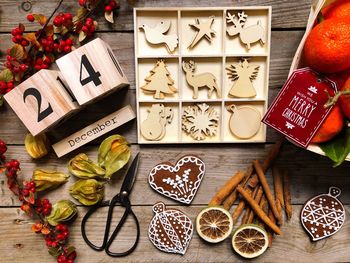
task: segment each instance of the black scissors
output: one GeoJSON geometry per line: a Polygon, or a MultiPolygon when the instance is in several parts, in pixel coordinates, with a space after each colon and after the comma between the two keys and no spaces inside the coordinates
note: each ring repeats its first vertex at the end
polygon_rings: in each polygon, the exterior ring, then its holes
{"type": "Polygon", "coordinates": [[[137,169],[139,161],[139,152],[134,159],[124,179],[120,192],[116,195],[110,200],[101,202],[92,207],[86,214],[82,220],[81,229],[82,234],[83,238],[88,245],[93,249],[97,251],[105,250],[108,255],[112,257],[122,257],[128,255],[133,252],[136,247],[139,240],[140,234],[140,229],[138,220],[131,208],[129,197],[132,188],[136,177],[137,169]],[[87,238],[85,230],[87,221],[92,214],[99,208],[109,206],[107,217],[104,236],[102,245],[98,246],[94,244],[87,238]],[[129,215],[132,216],[136,224],[136,237],[135,242],[129,250],[122,252],[118,253],[112,252],[109,249],[111,245],[121,229],[129,215]],[[114,207],[119,204],[126,209],[122,217],[117,226],[110,237],[108,239],[112,218],[114,207]]]}

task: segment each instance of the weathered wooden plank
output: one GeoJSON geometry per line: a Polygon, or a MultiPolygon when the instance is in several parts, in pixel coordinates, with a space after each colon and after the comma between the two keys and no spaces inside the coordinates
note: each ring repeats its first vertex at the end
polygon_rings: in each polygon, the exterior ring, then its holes
{"type": "MultiPolygon", "coordinates": [[[[176,1],[164,1],[158,0],[152,1],[140,0],[136,2],[135,7],[159,7],[176,6],[188,7],[197,6],[235,6],[258,5],[272,5],[273,10],[272,25],[273,28],[287,28],[306,27],[307,17],[309,12],[311,0],[293,1],[288,1],[284,0],[280,1],[246,0],[237,1],[225,0],[214,0],[216,1],[202,0],[194,2],[184,0],[176,1]],[[290,14],[290,10],[293,10],[293,15],[290,14]]],[[[27,13],[20,7],[23,1],[3,0],[1,3],[2,15],[0,27],[0,32],[8,32],[12,29],[17,26],[19,22],[25,24],[27,30],[35,30],[38,28],[36,23],[30,23],[26,20],[26,16],[29,12],[33,13],[41,13],[49,16],[55,8],[58,1],[42,0],[29,1],[32,3],[32,9],[27,13]]],[[[105,21],[102,15],[102,10],[98,10],[98,30],[107,31],[129,31],[133,30],[132,6],[125,0],[121,0],[121,8],[114,24],[112,25],[105,21]]],[[[59,11],[64,12],[72,12],[79,7],[77,0],[68,0],[63,3],[59,11]]]]}
{"type": "MultiPolygon", "coordinates": [[[[253,159],[263,159],[271,145],[243,145],[205,146],[197,146],[190,145],[179,148],[171,146],[144,147],[132,146],[133,154],[141,150],[141,160],[138,174],[131,197],[133,203],[139,205],[150,205],[163,198],[149,187],[147,180],[149,171],[158,163],[169,160],[173,163],[182,156],[186,154],[194,154],[200,156],[206,164],[206,173],[201,186],[192,204],[206,204],[220,187],[238,170],[244,170],[253,159]]],[[[293,204],[302,204],[314,195],[328,192],[328,188],[333,185],[340,187],[343,191],[341,199],[345,204],[350,204],[350,193],[345,190],[350,188],[350,178],[348,173],[350,166],[349,162],[336,169],[331,168],[331,163],[325,158],[299,148],[290,144],[285,144],[277,163],[280,167],[288,170],[291,178],[293,204]]],[[[60,159],[55,158],[53,154],[41,160],[31,160],[26,153],[23,146],[10,146],[8,154],[9,158],[14,157],[18,158],[22,164],[22,174],[25,179],[30,179],[33,169],[38,168],[54,169],[68,173],[66,165],[69,159],[79,152],[86,152],[93,160],[97,160],[97,147],[85,147],[60,159]]],[[[122,180],[121,178],[125,171],[122,171],[114,176],[110,184],[106,185],[106,199],[111,197],[118,193],[122,180]]],[[[47,197],[54,201],[64,198],[69,198],[68,189],[75,179],[72,175],[69,183],[47,194],[47,197]]],[[[12,193],[2,184],[3,189],[0,193],[0,206],[20,205],[18,201],[14,201],[12,193]]],[[[270,185],[273,183],[270,170],[267,174],[270,185]]],[[[168,203],[176,204],[173,201],[166,199],[168,203]]]]}
{"type": "MultiPolygon", "coordinates": [[[[290,222],[284,224],[282,228],[283,236],[276,237],[271,248],[253,262],[306,262],[349,262],[348,248],[350,244],[348,236],[350,229],[350,220],[346,221],[342,229],[334,236],[320,242],[311,242],[300,223],[299,216],[301,206],[294,206],[295,212],[290,222]]],[[[126,262],[241,262],[248,262],[239,257],[232,251],[230,239],[214,246],[202,241],[195,232],[186,254],[183,256],[161,252],[154,247],[149,240],[147,234],[148,225],[153,215],[150,206],[137,206],[133,208],[140,221],[141,235],[139,245],[132,254],[119,260],[126,262]]],[[[0,238],[0,252],[2,262],[12,262],[15,254],[16,262],[54,262],[47,252],[42,236],[34,234],[30,229],[30,222],[25,221],[21,224],[15,224],[13,220],[27,217],[19,216],[16,208],[1,208],[0,213],[0,232],[4,238],[0,238]]],[[[71,241],[78,251],[77,263],[82,262],[115,262],[116,259],[108,257],[105,253],[92,251],[84,242],[81,236],[80,227],[81,219],[86,210],[80,207],[78,219],[70,226],[71,241]]],[[[105,210],[94,215],[89,223],[91,227],[87,233],[93,241],[97,242],[101,240],[104,230],[105,210]]],[[[135,231],[133,223],[129,221],[118,237],[118,242],[113,244],[111,250],[118,251],[125,249],[133,242],[133,235],[135,231]]],[[[204,206],[193,206],[189,207],[179,207],[193,220],[204,206]]],[[[347,213],[349,213],[350,207],[346,206],[347,213]]]]}

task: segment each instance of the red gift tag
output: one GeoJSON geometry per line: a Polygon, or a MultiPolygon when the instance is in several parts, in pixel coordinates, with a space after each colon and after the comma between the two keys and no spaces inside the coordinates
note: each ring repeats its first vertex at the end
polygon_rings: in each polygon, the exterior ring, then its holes
{"type": "Polygon", "coordinates": [[[330,112],[333,107],[325,108],[324,106],[328,100],[326,89],[332,97],[337,90],[336,83],[320,75],[316,72],[309,68],[303,68],[293,72],[268,110],[262,121],[273,128],[282,133],[297,144],[306,148],[330,112]]]}

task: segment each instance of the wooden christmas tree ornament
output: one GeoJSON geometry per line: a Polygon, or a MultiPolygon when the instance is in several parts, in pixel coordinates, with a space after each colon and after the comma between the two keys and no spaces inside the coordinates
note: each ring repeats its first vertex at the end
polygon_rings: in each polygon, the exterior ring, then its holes
{"type": "Polygon", "coordinates": [[[183,69],[186,74],[186,80],[189,86],[193,88],[193,99],[197,99],[198,97],[198,89],[202,87],[205,87],[209,89],[208,94],[208,98],[210,99],[214,90],[216,91],[218,99],[219,98],[221,97],[221,90],[218,85],[217,82],[216,78],[212,73],[208,73],[194,74],[194,73],[196,69],[196,65],[194,61],[191,61],[187,62],[183,61],[182,66],[183,69]]]}
{"type": "Polygon", "coordinates": [[[155,94],[153,95],[155,99],[163,99],[165,96],[165,94],[173,94],[178,91],[175,89],[174,85],[174,81],[171,77],[164,60],[158,60],[156,64],[152,70],[151,69],[150,74],[149,76],[145,78],[146,84],[140,88],[146,93],[148,93],[155,94]]]}
{"type": "Polygon", "coordinates": [[[191,49],[197,45],[199,41],[203,38],[206,38],[210,43],[215,35],[215,32],[211,27],[214,21],[215,16],[210,16],[208,20],[204,21],[199,20],[198,18],[194,20],[197,22],[194,24],[189,24],[189,26],[193,28],[198,31],[197,32],[195,35],[188,48],[191,49]]]}
{"type": "Polygon", "coordinates": [[[14,89],[4,96],[5,99],[33,136],[35,136],[45,131],[54,125],[59,121],[70,114],[78,108],[74,98],[69,93],[63,77],[59,71],[49,70],[41,70],[21,83],[14,89]]]}
{"type": "Polygon", "coordinates": [[[166,107],[162,104],[153,104],[149,110],[148,111],[149,113],[146,119],[141,123],[141,127],[140,130],[143,137],[147,140],[153,141],[157,141],[163,139],[166,133],[166,125],[171,123],[173,118],[173,112],[172,108],[168,107],[166,107]]]}
{"type": "Polygon", "coordinates": [[[248,61],[245,58],[243,62],[241,61],[237,64],[233,64],[226,68],[228,71],[228,76],[234,83],[228,94],[229,96],[241,98],[251,98],[256,96],[256,91],[253,85],[252,81],[256,78],[259,71],[260,66],[250,66],[248,61]]]}
{"type": "Polygon", "coordinates": [[[241,106],[237,107],[234,105],[228,106],[228,110],[232,111],[232,115],[229,122],[229,127],[232,134],[241,139],[249,139],[256,135],[260,129],[261,125],[261,115],[259,111],[255,108],[250,106],[241,106]]]}
{"type": "Polygon", "coordinates": [[[166,35],[166,34],[169,30],[171,25],[171,21],[161,21],[153,27],[150,26],[146,24],[142,24],[139,28],[139,29],[144,31],[146,40],[151,44],[157,45],[161,44],[165,44],[166,47],[169,53],[173,53],[177,47],[178,45],[178,37],[176,34],[166,35]]]}
{"type": "Polygon", "coordinates": [[[251,44],[258,42],[263,46],[266,42],[265,30],[261,25],[261,21],[259,20],[256,25],[246,26],[248,27],[245,26],[248,16],[248,15],[244,13],[244,11],[240,12],[242,13],[238,13],[238,18],[233,14],[231,15],[228,11],[227,14],[226,21],[228,24],[232,23],[232,25],[227,27],[227,32],[229,36],[234,36],[239,35],[241,42],[246,45],[246,49],[249,51],[251,48],[251,44]]]}
{"type": "Polygon", "coordinates": [[[64,56],[56,61],[59,68],[67,82],[72,92],[80,105],[88,103],[111,92],[130,85],[111,49],[108,44],[99,38],[97,38],[64,56]]]}
{"type": "Polygon", "coordinates": [[[188,247],[192,238],[193,232],[193,225],[191,219],[181,211],[176,209],[170,209],[166,208],[165,203],[159,202],[154,205],[152,210],[155,214],[153,218],[150,223],[148,233],[150,241],[160,250],[169,253],[175,253],[183,255],[185,254],[188,247]]]}

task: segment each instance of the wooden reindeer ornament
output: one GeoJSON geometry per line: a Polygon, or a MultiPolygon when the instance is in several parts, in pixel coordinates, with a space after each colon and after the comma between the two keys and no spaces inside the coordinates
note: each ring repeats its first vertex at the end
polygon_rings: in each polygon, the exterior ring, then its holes
{"type": "Polygon", "coordinates": [[[183,61],[182,66],[183,69],[186,74],[186,80],[189,86],[193,87],[193,99],[197,99],[198,97],[198,89],[201,87],[206,87],[209,89],[208,94],[208,98],[211,98],[213,91],[215,90],[217,94],[217,97],[220,98],[221,96],[221,90],[218,85],[217,82],[216,78],[212,73],[208,73],[194,74],[196,67],[195,61],[191,61],[187,62],[183,61]]]}
{"type": "Polygon", "coordinates": [[[214,21],[214,16],[210,16],[209,19],[209,20],[204,21],[200,21],[198,18],[194,21],[196,21],[196,24],[188,24],[196,30],[198,30],[198,31],[195,35],[188,48],[190,49],[192,48],[204,37],[210,42],[212,41],[212,37],[215,36],[215,32],[211,27],[214,21]]]}
{"type": "Polygon", "coordinates": [[[178,45],[178,37],[176,34],[166,35],[166,34],[169,30],[171,25],[171,21],[160,21],[158,24],[153,27],[148,26],[150,25],[142,24],[139,28],[139,29],[144,31],[146,39],[149,43],[157,45],[158,44],[165,44],[166,47],[169,53],[173,53],[177,47],[178,45]]]}
{"type": "Polygon", "coordinates": [[[229,95],[233,97],[244,98],[251,98],[256,96],[256,91],[252,83],[252,82],[257,76],[259,70],[259,66],[250,66],[246,58],[244,61],[241,61],[237,64],[231,65],[225,69],[229,70],[228,71],[228,77],[235,82],[229,92],[229,95]]]}
{"type": "Polygon", "coordinates": [[[162,104],[153,104],[150,109],[148,109],[149,115],[148,113],[147,119],[142,122],[140,130],[142,135],[146,140],[155,141],[161,140],[165,136],[166,132],[166,128],[165,127],[166,125],[171,123],[173,118],[173,113],[172,108],[168,107],[166,107],[162,104]]]}
{"type": "Polygon", "coordinates": [[[227,27],[227,32],[229,36],[234,36],[238,34],[242,43],[246,45],[247,50],[249,51],[251,47],[251,44],[258,42],[262,45],[264,45],[266,41],[265,31],[263,27],[261,25],[261,21],[259,20],[256,25],[253,25],[246,27],[245,26],[246,21],[248,17],[248,15],[244,13],[244,11],[240,12],[242,13],[238,13],[238,19],[235,18],[237,17],[233,14],[231,15],[228,11],[226,19],[227,23],[232,23],[233,25],[227,27]]]}

